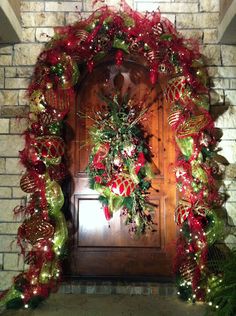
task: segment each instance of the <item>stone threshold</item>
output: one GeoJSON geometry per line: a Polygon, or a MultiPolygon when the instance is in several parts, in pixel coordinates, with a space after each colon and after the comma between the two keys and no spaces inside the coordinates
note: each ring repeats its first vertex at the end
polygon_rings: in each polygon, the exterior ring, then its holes
{"type": "Polygon", "coordinates": [[[136,282],[114,281],[105,281],[77,280],[73,281],[62,282],[58,292],[64,294],[91,294],[112,295],[116,294],[121,295],[148,295],[171,296],[177,296],[177,290],[174,283],[169,283],[145,282],[136,282]]]}

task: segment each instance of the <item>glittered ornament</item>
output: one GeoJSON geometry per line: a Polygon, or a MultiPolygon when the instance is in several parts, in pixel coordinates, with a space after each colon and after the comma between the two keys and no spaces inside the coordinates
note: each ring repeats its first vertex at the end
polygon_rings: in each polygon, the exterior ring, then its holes
{"type": "Polygon", "coordinates": [[[46,111],[42,113],[38,116],[38,119],[39,123],[45,126],[54,122],[54,118],[51,112],[47,111],[46,111]]]}
{"type": "Polygon", "coordinates": [[[34,214],[28,219],[26,219],[20,227],[20,234],[21,238],[23,238],[27,240],[33,245],[39,241],[42,240],[48,239],[53,237],[54,231],[54,227],[48,222],[43,219],[40,214],[34,214]]]}
{"type": "Polygon", "coordinates": [[[59,135],[61,132],[62,125],[61,122],[57,122],[50,124],[48,127],[48,132],[51,134],[55,135],[59,135]]]}
{"type": "Polygon", "coordinates": [[[46,166],[43,161],[38,161],[33,164],[33,168],[37,173],[42,175],[43,174],[46,172],[46,166]]]}
{"type": "Polygon", "coordinates": [[[194,277],[194,273],[196,268],[196,262],[192,257],[188,257],[182,264],[179,270],[181,277],[187,282],[193,283],[192,282],[194,277]]]}
{"type": "Polygon", "coordinates": [[[177,135],[179,138],[183,138],[197,134],[209,124],[209,120],[208,116],[203,115],[199,115],[197,116],[193,116],[188,119],[180,125],[178,127],[177,131],[177,135]]]}
{"type": "Polygon", "coordinates": [[[37,173],[31,172],[26,172],[21,178],[20,182],[20,186],[22,190],[23,191],[27,193],[33,193],[40,189],[39,186],[40,181],[39,180],[39,175],[38,177],[37,173]]]}
{"type": "Polygon", "coordinates": [[[183,76],[179,76],[179,77],[169,80],[167,85],[164,91],[163,92],[165,98],[168,103],[172,103],[177,101],[181,98],[187,94],[186,85],[186,78],[183,76]]]}
{"type": "Polygon", "coordinates": [[[182,115],[183,115],[183,111],[182,107],[178,105],[175,105],[171,108],[170,113],[168,117],[168,121],[169,125],[175,128],[178,124],[182,115]]]}
{"type": "Polygon", "coordinates": [[[40,156],[44,158],[50,158],[48,159],[54,158],[58,158],[62,156],[63,156],[65,148],[63,139],[59,137],[55,136],[44,136],[42,137],[38,137],[34,143],[34,145],[35,149],[40,156]]]}
{"type": "Polygon", "coordinates": [[[186,219],[187,219],[191,209],[191,203],[187,201],[183,200],[180,200],[177,207],[176,206],[175,213],[175,222],[179,225],[183,224],[186,219]]]}
{"type": "Polygon", "coordinates": [[[119,174],[121,175],[117,175],[113,180],[111,184],[111,191],[115,194],[123,197],[127,197],[131,195],[135,188],[135,184],[134,183],[129,176],[124,174],[119,174]]]}

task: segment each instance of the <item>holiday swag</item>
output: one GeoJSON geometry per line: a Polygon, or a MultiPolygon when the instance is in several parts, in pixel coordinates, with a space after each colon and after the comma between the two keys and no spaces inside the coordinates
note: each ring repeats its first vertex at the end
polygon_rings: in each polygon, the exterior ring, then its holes
{"type": "Polygon", "coordinates": [[[128,104],[123,102],[119,104],[116,95],[113,100],[107,100],[107,111],[100,116],[90,131],[93,146],[88,168],[90,179],[90,188],[97,190],[100,194],[100,200],[104,207],[104,211],[107,221],[111,218],[113,212],[121,208],[131,232],[139,235],[145,232],[146,228],[152,228],[151,206],[147,200],[147,191],[151,185],[150,179],[152,175],[150,164],[148,161],[151,155],[140,122],[142,120],[147,108],[139,112],[130,101],[128,104]]]}
{"type": "MultiPolygon", "coordinates": [[[[215,210],[221,205],[222,199],[215,179],[219,172],[215,156],[215,148],[216,142],[213,122],[209,112],[208,87],[208,77],[196,41],[183,38],[175,29],[173,25],[158,12],[142,14],[132,10],[122,1],[122,10],[118,11],[112,8],[104,7],[94,12],[91,16],[72,25],[55,28],[55,35],[47,44],[38,58],[32,81],[28,89],[30,110],[29,115],[29,126],[25,132],[25,147],[20,153],[20,159],[26,170],[20,182],[21,189],[29,195],[28,204],[15,209],[16,215],[24,215],[24,220],[18,231],[18,243],[29,266],[28,270],[15,277],[11,288],[2,294],[0,305],[7,308],[34,307],[56,289],[61,279],[61,261],[65,255],[68,236],[66,223],[62,209],[64,197],[60,184],[66,175],[67,169],[64,156],[66,148],[62,132],[63,120],[74,105],[76,87],[80,84],[81,73],[85,71],[92,72],[96,62],[110,53],[114,54],[114,63],[119,66],[127,55],[138,56],[149,71],[150,83],[154,87],[158,80],[165,78],[167,84],[162,89],[165,104],[170,108],[168,122],[174,131],[177,154],[175,170],[179,199],[175,212],[175,219],[180,231],[176,246],[177,252],[175,267],[178,288],[180,296],[192,301],[205,299],[210,287],[214,283],[213,289],[219,289],[221,283],[209,282],[213,277],[220,278],[217,271],[211,269],[208,255],[222,233],[222,223],[215,210]]],[[[96,121],[90,132],[93,144],[88,167],[91,187],[99,192],[105,215],[109,221],[114,211],[121,209],[132,235],[145,233],[153,224],[151,215],[152,208],[147,199],[148,190],[151,182],[150,153],[142,131],[141,120],[147,108],[138,113],[132,105],[132,100],[117,102],[117,95],[112,99],[106,100],[107,108],[96,121]]]]}

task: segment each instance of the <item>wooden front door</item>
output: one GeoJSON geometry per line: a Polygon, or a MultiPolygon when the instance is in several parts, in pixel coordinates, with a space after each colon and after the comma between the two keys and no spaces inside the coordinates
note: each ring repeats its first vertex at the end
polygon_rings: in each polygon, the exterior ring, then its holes
{"type": "Polygon", "coordinates": [[[73,225],[70,233],[71,239],[70,252],[65,273],[72,276],[79,277],[117,278],[128,279],[150,279],[169,280],[172,274],[172,266],[175,249],[176,230],[174,220],[174,211],[176,200],[176,190],[173,172],[173,165],[175,153],[171,132],[167,124],[168,106],[162,102],[160,85],[152,88],[149,83],[149,75],[145,67],[140,65],[133,61],[125,61],[122,67],[115,66],[113,61],[108,60],[96,66],[93,72],[84,76],[78,87],[78,96],[75,108],[71,110],[68,120],[68,124],[73,132],[73,137],[68,142],[71,171],[73,184],[71,191],[71,212],[73,225]],[[102,111],[100,93],[107,96],[117,94],[123,95],[127,94],[131,98],[145,101],[145,105],[149,105],[148,118],[143,124],[146,131],[151,135],[150,144],[153,155],[153,165],[156,175],[152,182],[153,188],[150,192],[150,199],[156,205],[154,219],[157,224],[155,232],[151,232],[138,239],[132,239],[124,222],[118,211],[108,224],[103,213],[102,206],[98,200],[98,194],[89,188],[87,175],[85,171],[88,161],[90,150],[88,129],[92,126],[93,122],[87,116],[93,117],[97,111],[102,111]]]}

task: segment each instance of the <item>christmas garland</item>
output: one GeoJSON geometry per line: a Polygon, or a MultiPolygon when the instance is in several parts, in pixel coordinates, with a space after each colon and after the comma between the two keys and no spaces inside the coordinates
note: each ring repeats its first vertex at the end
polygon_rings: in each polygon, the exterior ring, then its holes
{"type": "Polygon", "coordinates": [[[116,95],[113,100],[106,100],[107,106],[107,110],[100,114],[90,131],[93,146],[89,161],[88,169],[90,180],[90,187],[98,191],[100,194],[99,198],[103,205],[106,219],[109,220],[114,212],[120,209],[122,210],[121,214],[126,218],[126,222],[129,226],[129,230],[132,235],[139,235],[145,232],[147,228],[152,229],[153,222],[151,215],[152,208],[147,199],[148,190],[151,186],[152,171],[150,166],[151,154],[147,145],[148,141],[144,135],[140,122],[144,117],[147,108],[140,111],[132,103],[130,99],[128,103],[124,102],[119,103],[116,95]]]}
{"type": "MultiPolygon", "coordinates": [[[[123,2],[123,10],[119,11],[106,7],[102,7],[85,20],[81,20],[73,25],[55,28],[55,36],[47,43],[43,52],[39,55],[33,78],[28,90],[30,103],[29,126],[25,133],[25,147],[20,154],[20,159],[26,170],[20,184],[23,191],[29,194],[29,200],[26,207],[18,207],[14,212],[23,214],[25,218],[18,231],[18,241],[29,267],[27,271],[20,274],[14,279],[12,287],[1,296],[0,307],[34,307],[59,285],[61,273],[60,263],[65,252],[68,235],[65,219],[62,210],[64,199],[60,184],[65,177],[67,168],[64,157],[65,147],[62,130],[64,117],[74,105],[76,87],[80,82],[80,72],[87,71],[92,72],[96,62],[112,52],[115,54],[114,63],[121,65],[126,55],[139,56],[150,72],[150,83],[154,86],[158,80],[168,82],[163,88],[163,95],[170,112],[168,121],[174,130],[178,152],[175,170],[177,185],[180,192],[180,197],[175,213],[176,222],[180,227],[180,235],[177,242],[177,251],[176,270],[180,295],[190,300],[204,300],[208,274],[212,273],[207,268],[207,250],[220,236],[222,224],[213,209],[222,203],[214,176],[217,171],[217,164],[213,162],[215,145],[214,126],[208,111],[209,106],[206,70],[196,42],[192,40],[187,40],[177,33],[173,25],[158,12],[142,14],[132,10],[123,2]]],[[[137,184],[133,192],[132,201],[126,196],[118,203],[126,208],[129,215],[138,210],[133,206],[138,194],[139,216],[143,221],[139,232],[145,231],[145,226],[149,221],[149,215],[144,212],[145,191],[149,184],[146,180],[146,164],[145,147],[138,136],[141,148],[134,151],[134,164],[141,164],[139,172],[136,166],[130,166],[129,155],[122,154],[121,163],[127,167],[137,184]]],[[[101,139],[97,139],[96,131],[91,133],[95,141],[90,163],[91,178],[95,180],[94,187],[98,188],[98,184],[107,186],[110,180],[105,167],[105,175],[101,174],[94,161],[105,148],[110,156],[109,168],[115,168],[114,154],[115,148],[106,143],[103,138],[106,129],[102,129],[101,139]]],[[[111,203],[111,192],[108,197],[102,188],[103,204],[111,203]]],[[[135,143],[136,131],[132,131],[128,140],[129,146],[135,143]]],[[[122,166],[119,171],[115,172],[115,176],[120,177],[124,170],[122,166]]],[[[134,217],[128,215],[128,222],[133,223],[134,217]]],[[[118,143],[118,150],[122,152],[126,148],[120,148],[118,143]]],[[[134,189],[131,184],[130,191],[134,189]]]]}

